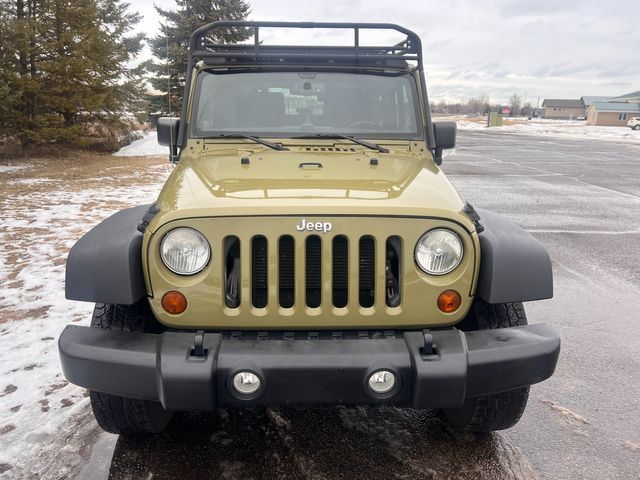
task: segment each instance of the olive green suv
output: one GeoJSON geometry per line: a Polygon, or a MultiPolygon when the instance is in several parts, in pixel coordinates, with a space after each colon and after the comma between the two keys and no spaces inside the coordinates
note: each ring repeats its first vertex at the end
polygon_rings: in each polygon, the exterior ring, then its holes
{"type": "Polygon", "coordinates": [[[455,147],[456,124],[431,121],[420,40],[412,31],[392,24],[250,22],[215,22],[196,31],[191,38],[182,117],[158,120],[158,142],[169,147],[171,161],[177,164],[155,203],[126,209],[103,221],[75,244],[67,259],[66,298],[96,303],[91,327],[67,326],[58,341],[63,371],[70,382],[88,388],[97,422],[109,432],[133,435],[162,431],[175,411],[193,410],[208,411],[233,405],[348,405],[389,404],[401,407],[439,409],[454,429],[489,432],[514,426],[525,409],[530,385],[548,378],[555,369],[560,347],[559,336],[546,324],[527,325],[522,302],[552,297],[552,270],[548,253],[536,239],[501,216],[463,202],[440,168],[444,150],[455,147]],[[317,29],[334,29],[350,40],[347,45],[273,45],[267,39],[278,28],[316,33],[317,29]],[[217,43],[218,33],[235,30],[250,40],[237,44],[217,43]],[[379,39],[399,37],[387,44],[379,39]]]}

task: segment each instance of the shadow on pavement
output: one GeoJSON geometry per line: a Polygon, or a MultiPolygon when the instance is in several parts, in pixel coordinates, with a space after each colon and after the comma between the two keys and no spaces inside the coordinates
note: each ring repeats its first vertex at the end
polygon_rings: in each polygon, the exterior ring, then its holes
{"type": "Polygon", "coordinates": [[[155,479],[286,479],[310,478],[317,479],[384,479],[388,478],[411,479],[445,478],[490,479],[537,478],[531,468],[518,450],[510,446],[501,434],[471,435],[452,434],[432,412],[390,408],[338,408],[327,409],[284,409],[228,410],[210,414],[191,413],[177,415],[165,433],[154,438],[140,439],[119,438],[113,456],[109,478],[115,480],[155,479]]]}

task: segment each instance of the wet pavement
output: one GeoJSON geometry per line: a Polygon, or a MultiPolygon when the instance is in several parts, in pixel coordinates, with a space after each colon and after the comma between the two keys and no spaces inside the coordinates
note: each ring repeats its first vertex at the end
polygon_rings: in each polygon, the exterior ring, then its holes
{"type": "Polygon", "coordinates": [[[587,478],[610,479],[640,478],[640,268],[640,144],[509,135],[489,132],[460,132],[458,149],[446,157],[443,167],[464,198],[476,206],[501,212],[533,233],[548,247],[554,262],[555,298],[525,305],[530,323],[549,322],[561,333],[563,345],[557,372],[553,378],[532,388],[529,405],[520,423],[509,431],[485,435],[460,435],[449,431],[433,412],[388,408],[337,408],[327,409],[227,411],[209,415],[183,414],[176,417],[167,432],[153,439],[131,440],[103,434],[88,463],[93,478],[107,477],[118,480],[216,478],[237,479],[374,479],[468,478],[473,479],[527,478],[564,479],[587,478]]]}
{"type": "Polygon", "coordinates": [[[433,413],[389,408],[334,408],[330,409],[271,410],[263,409],[251,411],[231,410],[212,415],[180,415],[167,433],[153,439],[141,441],[120,438],[116,445],[109,479],[142,478],[166,479],[187,478],[262,479],[369,479],[373,478],[422,479],[441,478],[444,471],[449,478],[492,479],[536,478],[527,461],[500,435],[455,435],[449,432],[433,413]]]}
{"type": "Polygon", "coordinates": [[[556,479],[583,478],[640,478],[640,247],[640,144],[545,138],[464,132],[458,148],[444,169],[464,197],[475,204],[504,214],[530,231],[547,246],[554,264],[555,295],[553,299],[525,304],[530,322],[549,322],[559,331],[563,344],[556,375],[533,388],[527,411],[519,424],[503,434],[510,444],[518,447],[541,477],[556,479]]]}

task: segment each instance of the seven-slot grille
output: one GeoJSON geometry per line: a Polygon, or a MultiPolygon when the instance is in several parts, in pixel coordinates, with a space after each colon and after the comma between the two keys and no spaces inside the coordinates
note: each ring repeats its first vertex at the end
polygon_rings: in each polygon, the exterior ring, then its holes
{"type": "MultiPolygon", "coordinates": [[[[360,308],[376,308],[376,289],[385,290],[386,307],[398,307],[401,301],[400,295],[402,278],[401,253],[402,243],[399,237],[377,238],[368,234],[354,239],[343,235],[329,236],[310,235],[305,238],[296,238],[288,234],[273,240],[259,234],[251,239],[248,251],[232,247],[239,239],[233,236],[225,238],[227,255],[240,255],[240,250],[250,254],[250,299],[236,297],[233,301],[227,301],[227,307],[235,308],[247,304],[259,309],[268,307],[270,288],[278,293],[271,298],[276,300],[280,308],[288,309],[302,305],[313,309],[321,307],[323,303],[337,308],[354,307],[349,303],[357,303],[360,308]],[[270,269],[269,242],[275,242],[277,255],[271,256],[277,263],[276,269],[270,269]],[[376,278],[377,262],[384,261],[384,279],[376,278]],[[303,263],[303,272],[299,271],[296,279],[296,261],[303,263]],[[357,290],[354,296],[349,290],[353,288],[357,290]],[[330,281],[330,289],[324,286],[330,281]]],[[[234,279],[226,282],[226,296],[230,299],[230,291],[239,292],[241,280],[238,264],[246,260],[242,258],[227,258],[225,278],[234,279]]]]}

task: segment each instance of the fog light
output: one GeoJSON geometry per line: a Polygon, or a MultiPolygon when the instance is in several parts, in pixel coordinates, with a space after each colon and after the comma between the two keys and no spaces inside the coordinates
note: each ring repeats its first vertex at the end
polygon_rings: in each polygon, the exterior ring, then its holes
{"type": "Polygon", "coordinates": [[[255,374],[249,371],[242,371],[234,375],[233,380],[233,386],[236,391],[237,392],[242,395],[251,395],[256,393],[259,389],[261,385],[260,378],[255,374]]]}
{"type": "Polygon", "coordinates": [[[369,378],[368,383],[369,387],[374,393],[379,394],[384,394],[390,392],[394,387],[396,383],[396,379],[394,374],[387,370],[380,370],[373,373],[369,378]]]}

